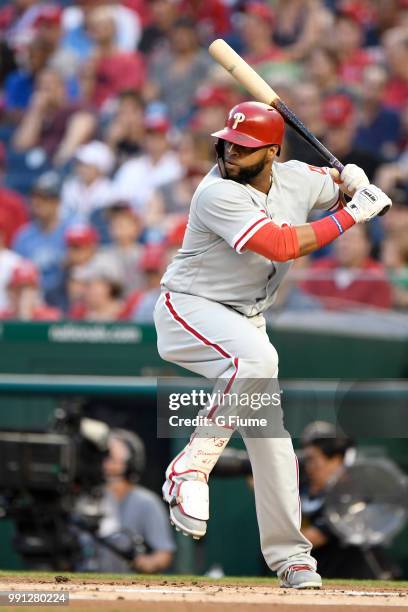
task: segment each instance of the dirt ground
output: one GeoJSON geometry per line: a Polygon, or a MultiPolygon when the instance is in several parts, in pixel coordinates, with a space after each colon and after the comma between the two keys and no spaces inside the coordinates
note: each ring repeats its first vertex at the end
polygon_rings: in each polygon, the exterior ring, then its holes
{"type": "MultiPolygon", "coordinates": [[[[69,593],[70,599],[69,607],[76,611],[97,609],[103,612],[119,612],[126,610],[149,612],[220,612],[236,610],[240,612],[252,612],[266,610],[289,612],[312,612],[316,609],[321,612],[383,612],[385,607],[391,608],[392,612],[408,612],[408,588],[398,586],[380,585],[376,587],[352,584],[336,585],[329,584],[319,591],[298,591],[278,588],[276,581],[264,582],[260,584],[238,581],[203,581],[198,578],[185,580],[169,577],[165,579],[117,579],[81,578],[62,576],[42,578],[31,575],[4,575],[0,576],[0,591],[64,591],[69,593]]],[[[30,606],[30,610],[63,610],[65,606],[30,606]]],[[[0,610],[11,610],[16,608],[2,604],[0,610]]]]}

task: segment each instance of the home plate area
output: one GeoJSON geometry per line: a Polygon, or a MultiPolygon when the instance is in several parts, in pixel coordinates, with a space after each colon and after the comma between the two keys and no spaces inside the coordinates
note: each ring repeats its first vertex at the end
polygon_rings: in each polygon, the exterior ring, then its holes
{"type": "MultiPolygon", "coordinates": [[[[3,575],[0,579],[0,591],[64,591],[69,593],[70,598],[69,607],[78,610],[97,609],[104,612],[113,612],[125,610],[172,612],[197,612],[238,610],[244,612],[258,610],[291,610],[312,612],[313,608],[319,608],[319,612],[362,611],[378,612],[386,607],[391,608],[395,612],[400,609],[408,612],[408,589],[395,583],[378,583],[378,586],[351,584],[328,584],[322,590],[300,591],[278,588],[276,580],[256,582],[249,579],[210,581],[192,577],[182,579],[178,577],[154,578],[131,577],[110,579],[97,577],[54,576],[36,578],[35,574],[7,576],[3,575]]],[[[58,609],[54,605],[46,609],[58,609]]]]}

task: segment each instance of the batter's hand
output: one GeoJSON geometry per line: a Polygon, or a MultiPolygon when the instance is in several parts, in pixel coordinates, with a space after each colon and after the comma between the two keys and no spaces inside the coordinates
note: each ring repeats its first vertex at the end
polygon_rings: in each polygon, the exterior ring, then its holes
{"type": "Polygon", "coordinates": [[[331,168],[330,170],[330,174],[333,180],[338,184],[341,191],[352,197],[358,189],[369,185],[369,180],[363,169],[354,164],[347,164],[340,175],[337,169],[331,168]]]}
{"type": "Polygon", "coordinates": [[[368,186],[358,189],[350,202],[346,206],[344,209],[352,216],[357,223],[363,223],[378,215],[385,207],[393,205],[389,197],[375,185],[369,184],[368,186]]]}

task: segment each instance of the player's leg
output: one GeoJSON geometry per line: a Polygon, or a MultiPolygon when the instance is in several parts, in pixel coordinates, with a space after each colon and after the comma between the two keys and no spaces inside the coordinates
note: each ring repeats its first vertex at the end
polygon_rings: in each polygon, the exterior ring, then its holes
{"type": "MultiPolygon", "coordinates": [[[[299,482],[299,466],[289,434],[282,428],[278,436],[274,437],[275,430],[270,436],[268,430],[263,430],[264,436],[259,438],[244,434],[244,441],[248,451],[253,474],[257,516],[260,533],[261,548],[268,566],[279,575],[284,586],[296,586],[297,588],[316,587],[322,583],[320,577],[316,572],[316,561],[311,555],[311,544],[300,531],[301,519],[301,510],[298,486],[299,482]],[[289,568],[296,568],[295,572],[289,568]]],[[[269,341],[263,319],[252,320],[264,334],[265,338],[269,341]]],[[[280,405],[278,410],[282,414],[280,405]]]]}
{"type": "MultiPolygon", "coordinates": [[[[253,474],[257,516],[260,533],[261,548],[268,566],[280,576],[284,576],[286,570],[294,566],[298,568],[308,567],[315,571],[316,563],[311,554],[311,544],[302,534],[300,530],[301,512],[298,488],[298,465],[290,437],[270,438],[259,438],[245,437],[244,441],[250,458],[253,474]]],[[[314,584],[308,586],[318,586],[320,578],[309,573],[308,578],[314,584]]]]}
{"type": "MultiPolygon", "coordinates": [[[[208,378],[218,379],[214,392],[222,393],[227,390],[245,385],[245,381],[259,377],[270,379],[277,370],[277,354],[265,336],[241,315],[223,305],[193,296],[170,293],[160,298],[155,310],[155,320],[158,337],[158,349],[163,358],[208,378]]],[[[166,473],[166,481],[163,488],[164,498],[170,505],[171,520],[184,532],[199,538],[204,535],[208,516],[208,495],[207,482],[210,473],[232,434],[232,429],[214,424],[196,428],[188,445],[171,463],[166,473]]],[[[208,417],[208,413],[204,408],[203,415],[208,417]]]]}

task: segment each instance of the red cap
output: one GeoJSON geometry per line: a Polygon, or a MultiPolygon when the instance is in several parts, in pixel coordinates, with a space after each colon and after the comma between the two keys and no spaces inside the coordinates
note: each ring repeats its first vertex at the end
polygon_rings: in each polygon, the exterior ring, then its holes
{"type": "Polygon", "coordinates": [[[145,246],[143,254],[140,261],[140,267],[143,271],[148,272],[154,272],[162,270],[164,268],[166,261],[166,253],[164,245],[159,243],[160,244],[149,244],[145,246]]]}
{"type": "Polygon", "coordinates": [[[271,8],[271,7],[261,2],[254,1],[248,3],[245,7],[244,12],[247,14],[252,15],[266,22],[270,25],[274,25],[275,21],[275,17],[274,13],[271,8]]]}
{"type": "Polygon", "coordinates": [[[83,246],[95,245],[99,242],[99,238],[98,234],[95,229],[91,226],[84,225],[82,226],[75,226],[68,229],[65,234],[65,241],[68,246],[80,247],[83,246]]]}
{"type": "Polygon", "coordinates": [[[167,245],[170,247],[175,247],[179,248],[182,245],[187,225],[188,218],[186,217],[177,223],[173,228],[167,235],[167,245]]]}
{"type": "Polygon", "coordinates": [[[354,113],[354,104],[348,96],[341,94],[335,94],[337,95],[328,96],[323,102],[322,112],[324,121],[326,122],[329,127],[340,127],[349,121],[350,121],[354,113]]]}
{"type": "Polygon", "coordinates": [[[201,87],[197,92],[195,101],[198,107],[203,108],[203,107],[218,106],[228,106],[230,102],[230,94],[222,88],[206,86],[207,87],[201,87]]]}
{"type": "Polygon", "coordinates": [[[37,27],[41,25],[60,25],[62,17],[62,11],[60,7],[48,5],[43,7],[40,12],[37,16],[34,21],[34,27],[37,27]]]}
{"type": "Polygon", "coordinates": [[[38,287],[39,283],[39,277],[38,272],[36,266],[32,262],[27,260],[23,260],[17,264],[12,273],[8,285],[10,287],[15,287],[27,285],[34,286],[38,287]]]}
{"type": "Polygon", "coordinates": [[[167,134],[171,126],[170,122],[168,121],[166,117],[160,115],[156,116],[152,115],[145,118],[145,130],[152,131],[164,134],[167,134]]]}

